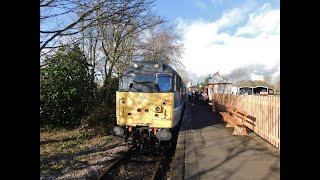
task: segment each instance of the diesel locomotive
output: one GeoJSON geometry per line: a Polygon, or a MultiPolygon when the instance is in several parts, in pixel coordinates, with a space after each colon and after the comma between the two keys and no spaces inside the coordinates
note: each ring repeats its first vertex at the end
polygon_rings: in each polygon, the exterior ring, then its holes
{"type": "Polygon", "coordinates": [[[128,141],[141,144],[160,144],[161,141],[169,141],[172,137],[172,133],[174,133],[178,127],[186,101],[186,87],[178,73],[171,67],[159,61],[133,61],[128,68],[124,70],[119,80],[119,88],[116,94],[116,113],[117,125],[113,129],[114,134],[125,137],[128,141]]]}

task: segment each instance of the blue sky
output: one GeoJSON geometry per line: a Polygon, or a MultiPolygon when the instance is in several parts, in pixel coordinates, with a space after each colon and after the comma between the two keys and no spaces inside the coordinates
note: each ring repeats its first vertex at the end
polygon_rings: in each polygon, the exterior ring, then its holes
{"type": "Polygon", "coordinates": [[[161,15],[165,17],[169,20],[174,20],[179,17],[188,19],[195,20],[201,18],[209,20],[216,20],[221,16],[223,12],[229,9],[236,8],[244,6],[250,2],[256,6],[262,5],[267,2],[271,4],[275,8],[279,8],[280,4],[279,0],[269,0],[271,1],[261,0],[257,1],[247,0],[157,0],[155,10],[161,15]]]}
{"type": "MultiPolygon", "coordinates": [[[[260,79],[263,77],[258,75],[267,72],[271,75],[275,76],[279,74],[280,70],[280,4],[279,0],[156,0],[154,9],[158,15],[175,24],[182,34],[180,42],[184,44],[184,50],[181,61],[185,66],[188,72],[201,76],[211,74],[218,71],[222,74],[228,74],[232,70],[236,68],[249,66],[254,67],[261,67],[258,73],[253,74],[252,79],[260,79]],[[275,68],[279,70],[273,74],[275,68]]],[[[50,21],[50,22],[40,24],[44,29],[52,24],[56,25],[57,21],[50,21]]],[[[70,21],[70,17],[62,20],[66,25],[70,21]]]]}
{"type": "MultiPolygon", "coordinates": [[[[262,64],[266,71],[280,65],[280,4],[279,0],[157,0],[155,8],[156,12],[161,16],[170,21],[176,23],[178,28],[182,30],[182,37],[181,41],[184,45],[184,53],[181,60],[187,69],[199,75],[203,75],[215,72],[219,70],[220,74],[226,74],[238,67],[256,64],[262,64]]],[[[253,79],[258,79],[262,77],[253,75],[253,79]]],[[[278,72],[273,74],[274,76],[279,74],[280,68],[278,72]]]]}

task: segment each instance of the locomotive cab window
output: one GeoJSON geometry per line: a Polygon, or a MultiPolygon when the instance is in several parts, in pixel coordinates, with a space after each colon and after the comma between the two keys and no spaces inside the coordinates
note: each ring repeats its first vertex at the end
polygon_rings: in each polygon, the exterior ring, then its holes
{"type": "Polygon", "coordinates": [[[128,75],[122,75],[120,79],[119,85],[119,89],[124,90],[128,90],[130,89],[130,85],[133,81],[134,77],[134,75],[126,74],[128,75]]]}
{"type": "Polygon", "coordinates": [[[159,87],[160,91],[170,91],[171,89],[171,75],[169,74],[157,74],[157,83],[159,87]]]}

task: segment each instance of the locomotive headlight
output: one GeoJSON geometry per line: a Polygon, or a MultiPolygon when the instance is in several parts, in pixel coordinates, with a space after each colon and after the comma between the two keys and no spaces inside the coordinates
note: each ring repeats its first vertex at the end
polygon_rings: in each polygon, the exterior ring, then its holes
{"type": "Polygon", "coordinates": [[[134,64],[133,66],[134,68],[138,68],[138,64],[134,64]]]}
{"type": "Polygon", "coordinates": [[[161,108],[160,106],[156,106],[155,109],[157,112],[160,112],[161,108]]]}
{"type": "Polygon", "coordinates": [[[154,64],[154,68],[157,69],[159,68],[159,64],[154,64]]]}

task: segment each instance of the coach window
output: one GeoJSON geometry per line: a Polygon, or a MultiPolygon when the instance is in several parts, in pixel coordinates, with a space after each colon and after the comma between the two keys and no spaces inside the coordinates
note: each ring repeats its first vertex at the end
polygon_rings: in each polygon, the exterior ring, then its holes
{"type": "Polygon", "coordinates": [[[170,87],[171,81],[171,75],[169,74],[157,74],[157,83],[159,87],[160,91],[170,91],[171,89],[171,85],[170,87]]]}

